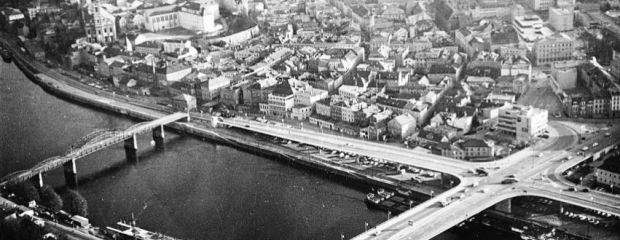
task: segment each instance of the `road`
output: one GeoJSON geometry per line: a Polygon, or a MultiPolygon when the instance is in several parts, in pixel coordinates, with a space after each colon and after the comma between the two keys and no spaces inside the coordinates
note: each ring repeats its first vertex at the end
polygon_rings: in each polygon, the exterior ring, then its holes
{"type": "MultiPolygon", "coordinates": [[[[354,238],[355,239],[429,239],[483,210],[507,199],[519,196],[540,196],[620,216],[619,198],[604,194],[561,191],[568,188],[566,183],[549,178],[556,172],[562,170],[560,166],[572,166],[585,159],[579,157],[565,163],[560,160],[575,154],[567,150],[576,151],[580,146],[575,147],[579,141],[575,131],[561,123],[551,122],[549,129],[550,138],[531,148],[516,153],[506,158],[493,162],[466,162],[384,144],[318,133],[271,123],[266,124],[239,118],[224,119],[223,124],[325,148],[368,156],[452,174],[462,181],[459,185],[405,212],[354,238]],[[480,167],[491,169],[489,177],[482,177],[467,173],[468,170],[480,167]],[[461,195],[465,197],[445,207],[440,207],[439,201],[461,195]],[[516,175],[520,182],[513,184],[500,184],[509,175],[516,175]],[[541,157],[536,156],[537,153],[544,153],[541,157]],[[471,187],[474,182],[478,183],[476,187],[471,187]]],[[[590,144],[595,138],[582,144],[590,144]]]]}

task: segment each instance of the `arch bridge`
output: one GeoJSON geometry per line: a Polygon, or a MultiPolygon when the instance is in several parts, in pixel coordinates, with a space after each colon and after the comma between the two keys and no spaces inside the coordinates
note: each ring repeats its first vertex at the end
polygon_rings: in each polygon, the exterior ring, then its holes
{"type": "Polygon", "coordinates": [[[54,156],[41,161],[29,169],[17,171],[7,175],[0,179],[0,187],[31,179],[36,183],[39,187],[43,185],[43,173],[57,168],[63,165],[64,171],[65,179],[68,186],[73,188],[77,187],[77,171],[75,161],[88,155],[123,141],[128,161],[135,162],[138,160],[137,150],[138,148],[136,135],[150,131],[152,132],[156,147],[161,148],[164,142],[164,131],[163,126],[170,123],[184,119],[189,117],[187,113],[177,112],[151,121],[138,123],[124,130],[112,129],[99,129],[83,137],[70,146],[70,148],[62,156],[54,156]]]}

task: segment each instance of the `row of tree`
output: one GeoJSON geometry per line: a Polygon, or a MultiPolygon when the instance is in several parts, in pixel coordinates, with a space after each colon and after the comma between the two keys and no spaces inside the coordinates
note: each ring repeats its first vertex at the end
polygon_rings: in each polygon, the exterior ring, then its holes
{"type": "Polygon", "coordinates": [[[38,190],[32,183],[26,181],[9,187],[9,191],[14,193],[23,200],[23,203],[27,203],[31,201],[34,201],[41,205],[45,206],[52,211],[56,212],[62,209],[64,204],[65,202],[68,212],[75,215],[87,216],[88,212],[87,201],[78,191],[68,190],[66,193],[66,203],[61,197],[51,186],[45,185],[38,190]]]}

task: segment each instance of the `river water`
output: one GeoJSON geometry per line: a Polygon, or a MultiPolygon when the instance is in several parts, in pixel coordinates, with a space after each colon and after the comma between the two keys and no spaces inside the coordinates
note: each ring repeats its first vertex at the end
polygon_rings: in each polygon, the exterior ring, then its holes
{"type": "MultiPolygon", "coordinates": [[[[150,133],[139,136],[140,160],[138,164],[126,164],[122,143],[80,159],[77,163],[79,178],[79,191],[88,201],[90,222],[97,227],[114,226],[120,220],[129,220],[133,212],[140,227],[184,239],[340,239],[341,235],[350,238],[364,231],[364,222],[373,226],[387,219],[386,213],[367,209],[362,200],[370,187],[310,169],[303,168],[183,134],[166,132],[166,150],[155,150],[150,144],[150,133]]],[[[138,122],[116,114],[69,102],[49,94],[26,78],[14,65],[0,62],[0,177],[15,171],[29,168],[45,158],[63,154],[69,146],[85,135],[98,129],[124,129],[138,122]]],[[[58,169],[47,173],[44,182],[58,188],[64,185],[62,170],[58,169]]],[[[456,239],[449,234],[444,234],[436,239],[456,239]]]]}

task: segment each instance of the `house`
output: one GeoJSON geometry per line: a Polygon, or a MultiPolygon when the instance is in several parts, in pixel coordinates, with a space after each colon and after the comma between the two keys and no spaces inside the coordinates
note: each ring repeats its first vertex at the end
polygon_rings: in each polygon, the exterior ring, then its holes
{"type": "MultiPolygon", "coordinates": [[[[229,78],[222,76],[214,78],[206,79],[201,79],[202,77],[200,77],[195,80],[200,82],[196,84],[196,96],[199,103],[202,104],[206,103],[219,98],[221,90],[225,88],[230,86],[231,81],[229,78]]],[[[201,72],[199,76],[202,74],[201,72]]]]}
{"type": "Polygon", "coordinates": [[[419,145],[437,145],[441,143],[449,143],[449,139],[445,136],[441,134],[436,133],[424,130],[420,130],[419,132],[415,133],[411,136],[411,140],[419,145]]]}
{"type": "Polygon", "coordinates": [[[408,114],[403,114],[394,118],[388,122],[388,130],[394,137],[404,139],[408,137],[414,133],[416,128],[416,119],[408,114]]]}
{"type": "Polygon", "coordinates": [[[173,107],[179,110],[185,110],[190,111],[196,109],[197,105],[195,97],[186,94],[183,94],[176,96],[171,99],[171,103],[173,107]]]}
{"type": "Polygon", "coordinates": [[[376,105],[380,107],[385,110],[388,109],[398,114],[402,114],[404,111],[405,106],[407,105],[408,101],[401,100],[395,99],[381,98],[377,98],[376,103],[376,105]]]}

